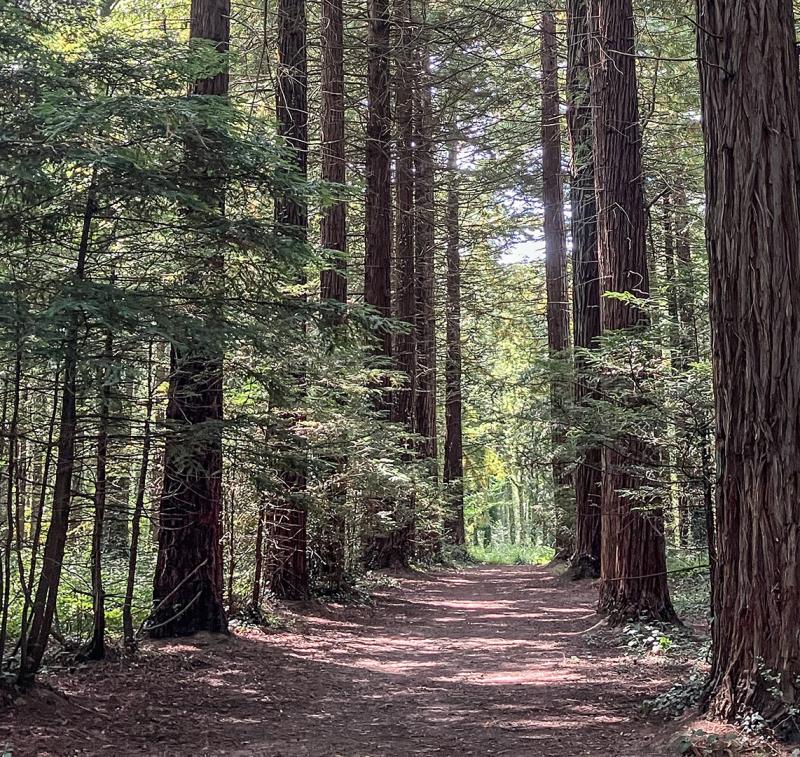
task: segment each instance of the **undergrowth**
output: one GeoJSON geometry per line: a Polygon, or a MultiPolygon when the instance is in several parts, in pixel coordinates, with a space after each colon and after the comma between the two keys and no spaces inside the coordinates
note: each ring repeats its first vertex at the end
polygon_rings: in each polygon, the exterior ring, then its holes
{"type": "Polygon", "coordinates": [[[670,592],[674,608],[681,618],[691,618],[695,619],[708,618],[710,614],[710,576],[708,566],[701,563],[695,564],[695,560],[680,559],[672,556],[668,561],[670,592]]]}
{"type": "Polygon", "coordinates": [[[469,557],[478,563],[497,565],[538,565],[545,564],[551,561],[554,555],[554,549],[544,546],[529,546],[506,544],[492,544],[486,547],[480,546],[469,546],[468,551],[469,557]]]}

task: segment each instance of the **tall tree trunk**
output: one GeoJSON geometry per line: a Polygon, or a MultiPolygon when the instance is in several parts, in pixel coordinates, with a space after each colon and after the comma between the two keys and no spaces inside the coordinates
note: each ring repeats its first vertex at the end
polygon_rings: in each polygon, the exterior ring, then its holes
{"type": "MultiPolygon", "coordinates": [[[[390,0],[368,0],[368,77],[367,84],[368,104],[365,164],[366,170],[364,292],[365,303],[373,308],[380,317],[387,319],[391,317],[392,224],[391,146],[392,132],[390,62],[390,0]]],[[[379,567],[391,559],[388,535],[382,533],[377,513],[393,505],[378,500],[368,503],[363,542],[364,563],[369,567],[379,567]]],[[[393,353],[392,332],[384,327],[378,333],[378,341],[375,352],[384,368],[388,368],[393,353]]],[[[384,391],[376,403],[377,409],[387,414],[392,412],[392,400],[388,392],[384,391]]],[[[384,381],[375,387],[385,390],[388,384],[384,381]]]]}
{"type": "Polygon", "coordinates": [[[573,554],[573,538],[574,516],[570,487],[571,480],[564,452],[566,422],[564,400],[569,342],[569,306],[567,288],[566,242],[563,209],[563,188],[561,170],[561,133],[559,107],[560,102],[558,84],[558,48],[554,14],[545,11],[542,18],[541,51],[542,81],[542,157],[548,344],[553,368],[550,388],[553,486],[555,513],[557,518],[555,548],[557,558],[567,559],[573,554]]]}
{"type": "MultiPolygon", "coordinates": [[[[391,314],[391,264],[392,248],[391,225],[391,176],[390,43],[390,13],[388,0],[368,0],[368,42],[369,48],[367,88],[368,105],[365,164],[366,173],[365,216],[365,264],[364,300],[382,317],[388,319],[391,314]]],[[[390,330],[385,329],[380,332],[379,354],[388,360],[392,353],[392,339],[390,330]]]]}
{"type": "MultiPolygon", "coordinates": [[[[163,479],[159,511],[158,550],[153,593],[154,611],[147,631],[154,638],[188,635],[199,631],[228,632],[222,597],[223,561],[221,541],[222,487],[223,355],[219,346],[207,343],[205,336],[189,334],[183,345],[171,345],[169,391],[166,421],[168,432],[164,448],[163,479]]],[[[230,35],[230,0],[192,0],[189,38],[213,41],[219,53],[227,53],[230,35]]],[[[203,302],[202,319],[212,328],[219,328],[219,288],[224,262],[220,253],[215,253],[208,262],[208,270],[190,270],[188,274],[190,285],[198,287],[210,286],[209,303],[203,302]]],[[[226,97],[228,92],[228,72],[224,70],[213,77],[196,82],[192,88],[192,96],[226,97]]],[[[224,209],[224,187],[201,176],[197,178],[199,189],[211,203],[224,209]]],[[[185,159],[189,167],[204,160],[203,152],[213,140],[213,135],[204,135],[187,145],[185,159]]]]}
{"type": "Polygon", "coordinates": [[[791,4],[777,0],[748,0],[738,3],[700,0],[697,26],[706,153],[707,240],[710,263],[710,291],[717,430],[718,484],[717,496],[718,552],[712,662],[708,706],[714,714],[730,719],[752,708],[766,717],[780,731],[798,735],[796,709],[800,700],[800,637],[797,632],[800,615],[800,561],[796,555],[800,514],[800,294],[797,279],[800,261],[800,100],[795,30],[791,4]]]}
{"type": "MultiPolygon", "coordinates": [[[[322,92],[321,122],[322,132],[322,179],[342,185],[346,180],[345,130],[344,125],[344,55],[343,48],[344,22],[342,0],[323,0],[321,19],[322,68],[321,84],[322,92]]],[[[326,481],[328,504],[324,512],[319,544],[321,581],[329,592],[336,593],[345,589],[346,579],[345,561],[346,543],[345,520],[346,490],[342,476],[347,464],[346,456],[332,456],[329,462],[332,474],[326,481]]],[[[338,201],[323,211],[321,226],[321,244],[324,249],[338,251],[335,268],[323,271],[321,275],[321,300],[330,302],[347,303],[346,261],[344,257],[347,247],[346,202],[338,201]]]]}
{"type": "Polygon", "coordinates": [[[410,11],[410,0],[396,0],[396,25],[398,32],[396,47],[395,99],[395,119],[397,132],[396,185],[396,214],[397,308],[396,318],[406,326],[406,330],[396,336],[395,355],[398,369],[405,374],[406,384],[396,392],[394,407],[394,420],[405,424],[412,431],[414,426],[417,368],[415,274],[414,163],[413,91],[414,69],[413,32],[410,11]]]}
{"type": "MultiPolygon", "coordinates": [[[[601,331],[600,300],[601,289],[598,265],[594,160],[589,72],[589,29],[587,0],[568,0],[567,121],[570,140],[572,169],[570,194],[571,212],[573,287],[573,307],[576,387],[575,394],[576,404],[580,406],[596,395],[595,377],[583,351],[597,348],[601,331]]],[[[599,576],[601,539],[600,497],[601,491],[601,449],[594,444],[580,444],[578,462],[574,476],[576,509],[575,551],[571,561],[571,574],[576,578],[599,576]]]]}
{"type": "MultiPolygon", "coordinates": [[[[412,32],[409,0],[397,0],[395,11],[395,23],[397,28],[395,90],[395,119],[397,127],[396,190],[396,259],[398,290],[396,319],[405,323],[406,331],[396,334],[393,352],[397,369],[403,373],[407,383],[396,391],[392,408],[392,419],[405,425],[410,432],[414,430],[416,363],[415,328],[416,318],[414,247],[413,68],[412,32]]],[[[406,566],[410,558],[414,527],[408,516],[413,507],[413,501],[409,507],[401,503],[393,503],[395,521],[390,529],[374,534],[366,551],[365,558],[368,566],[374,568],[406,566]]]]}
{"type": "Polygon", "coordinates": [[[416,431],[421,438],[420,454],[429,462],[433,474],[437,471],[436,384],[435,260],[435,233],[434,184],[435,178],[432,109],[427,24],[423,17],[415,90],[414,137],[414,190],[416,313],[416,338],[417,350],[415,412],[416,431]]]}
{"type": "MultiPolygon", "coordinates": [[[[321,78],[321,92],[322,180],[344,186],[346,179],[345,131],[344,112],[344,21],[342,0],[322,0],[321,19],[322,69],[321,78]]],[[[321,221],[321,247],[336,253],[332,258],[335,265],[321,272],[321,300],[346,303],[347,293],[346,260],[347,237],[346,203],[340,199],[324,209],[321,221]]]]}
{"type": "Polygon", "coordinates": [[[462,409],[461,380],[462,363],[461,356],[461,306],[459,216],[458,144],[454,136],[448,155],[448,169],[450,185],[448,189],[446,217],[447,248],[447,272],[445,394],[445,427],[443,480],[447,486],[448,503],[444,523],[445,534],[452,544],[460,546],[465,544],[463,468],[462,409]]]}
{"type": "MultiPolygon", "coordinates": [[[[416,29],[414,93],[414,199],[415,323],[416,361],[414,422],[419,439],[418,452],[433,480],[438,482],[437,388],[435,246],[435,218],[434,195],[435,169],[432,98],[430,71],[429,32],[427,23],[425,0],[421,0],[421,17],[413,22],[416,29]]],[[[416,529],[416,548],[419,555],[433,560],[441,554],[441,540],[438,525],[438,509],[428,508],[419,521],[430,525],[416,529]]]]}
{"type": "MultiPolygon", "coordinates": [[[[635,66],[634,17],[631,0],[591,0],[589,17],[591,25],[591,96],[595,151],[595,179],[598,207],[598,249],[603,285],[607,292],[631,293],[643,298],[649,295],[637,82],[635,66]]],[[[654,503],[643,503],[633,498],[643,482],[632,468],[651,462],[657,453],[636,435],[621,436],[603,449],[601,584],[600,608],[613,622],[640,617],[669,621],[676,620],[667,585],[663,513],[654,503]]],[[[647,327],[647,315],[642,309],[616,299],[603,298],[601,310],[603,332],[647,327]]]]}
{"type": "MultiPolygon", "coordinates": [[[[297,170],[305,178],[307,171],[308,139],[306,16],[304,0],[278,0],[278,71],[276,83],[276,110],[279,132],[286,140],[292,151],[297,170]]],[[[300,448],[286,463],[282,476],[285,491],[272,509],[271,524],[272,549],[270,563],[270,587],[274,595],[280,599],[305,599],[309,590],[307,554],[307,511],[303,500],[307,476],[305,454],[300,448]]],[[[308,215],[306,205],[300,200],[281,198],[276,203],[276,219],[286,232],[304,243],[307,238],[308,215]]],[[[293,425],[300,420],[297,414],[287,413],[286,420],[293,425]]],[[[299,372],[294,381],[301,387],[305,385],[305,377],[299,372]]],[[[302,441],[298,436],[295,441],[302,447],[302,441]]]]}

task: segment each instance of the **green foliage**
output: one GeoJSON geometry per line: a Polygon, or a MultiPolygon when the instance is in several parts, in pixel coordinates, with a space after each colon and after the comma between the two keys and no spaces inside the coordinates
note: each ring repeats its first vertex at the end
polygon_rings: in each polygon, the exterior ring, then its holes
{"type": "Polygon", "coordinates": [[[670,575],[670,593],[676,610],[680,617],[693,619],[710,617],[710,577],[708,567],[700,565],[695,569],[687,569],[687,563],[685,559],[677,560],[672,558],[668,560],[668,569],[681,571],[670,575]]]}
{"type": "MultiPolygon", "coordinates": [[[[59,379],[68,350],[77,350],[77,461],[71,519],[57,608],[57,632],[70,648],[80,647],[90,630],[92,596],[89,572],[100,398],[107,387],[118,401],[110,434],[108,509],[114,505],[128,522],[139,493],[146,411],[150,407],[149,455],[141,493],[144,508],[132,610],[136,628],[149,614],[165,433],[181,434],[177,466],[192,466],[210,437],[222,433],[224,448],[226,594],[230,610],[257,611],[251,604],[257,528],[263,503],[285,496],[284,471],[302,457],[307,466],[307,487],[295,499],[308,511],[312,577],[325,592],[319,554],[332,515],[342,519],[346,538],[345,583],[354,586],[363,569],[361,551],[365,507],[379,497],[409,504],[391,510],[390,517],[417,521],[418,533],[438,538],[441,491],[426,465],[407,460],[413,437],[375,412],[376,386],[394,387],[399,379],[386,366],[369,359],[374,330],[395,327],[357,304],[320,302],[302,281],[315,281],[330,257],[274,221],[276,198],[321,206],[340,190],[302,179],[275,134],[271,113],[234,97],[186,96],[191,84],[232,64],[205,42],[187,46],[181,34],[142,34],[123,17],[103,23],[90,8],[42,9],[4,2],[0,52],[0,95],[7,104],[0,125],[0,218],[0,355],[2,359],[4,423],[15,392],[22,410],[19,422],[25,465],[34,471],[32,483],[17,479],[19,534],[6,528],[4,538],[16,538],[19,563],[33,568],[10,574],[7,637],[17,637],[27,621],[53,502],[53,459],[45,477],[43,469],[57,434],[59,379]],[[220,423],[157,422],[165,416],[171,347],[204,355],[224,354],[225,420],[220,423]],[[109,333],[113,338],[113,355],[103,351],[109,333]],[[69,337],[77,323],[77,342],[69,337]]],[[[128,567],[124,553],[104,556],[107,632],[117,638],[128,567]]]]}
{"type": "Polygon", "coordinates": [[[479,563],[499,565],[543,565],[551,561],[554,555],[554,549],[544,546],[526,546],[503,543],[493,544],[486,546],[469,546],[468,553],[471,559],[479,563]]]}
{"type": "Polygon", "coordinates": [[[645,714],[651,714],[669,718],[678,718],[688,710],[698,706],[705,686],[705,677],[698,673],[693,673],[687,680],[676,683],[667,691],[643,703],[642,710],[645,714]]]}

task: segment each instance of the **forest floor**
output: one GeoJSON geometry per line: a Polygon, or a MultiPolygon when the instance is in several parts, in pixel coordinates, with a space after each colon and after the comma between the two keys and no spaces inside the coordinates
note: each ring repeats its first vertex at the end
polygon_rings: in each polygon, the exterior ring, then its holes
{"type": "Polygon", "coordinates": [[[284,628],[277,630],[238,629],[229,640],[210,637],[146,644],[137,658],[104,662],[51,673],[45,683],[0,715],[0,744],[15,757],[55,755],[267,755],[271,757],[411,755],[493,755],[639,757],[667,754],[664,723],[640,716],[641,704],[686,673],[685,663],[664,656],[630,653],[619,631],[596,626],[595,590],[589,583],[571,583],[543,566],[483,566],[394,577],[376,591],[374,605],[359,607],[308,603],[289,607],[284,628]]]}

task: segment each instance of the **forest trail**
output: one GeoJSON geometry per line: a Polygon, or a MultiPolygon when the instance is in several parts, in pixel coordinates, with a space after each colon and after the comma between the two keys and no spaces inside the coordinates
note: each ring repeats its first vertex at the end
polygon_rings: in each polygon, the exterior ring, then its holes
{"type": "Polygon", "coordinates": [[[652,743],[657,729],[637,715],[642,700],[667,685],[675,671],[656,660],[635,660],[614,646],[583,632],[595,626],[593,587],[565,581],[543,566],[483,567],[400,577],[394,586],[378,590],[377,605],[366,609],[308,605],[298,609],[292,629],[271,634],[241,629],[230,642],[211,639],[164,643],[148,648],[135,663],[108,662],[85,667],[50,681],[66,698],[40,690],[0,718],[0,741],[13,748],[13,755],[267,755],[271,756],[490,755],[640,757],[661,753],[652,743]]]}

